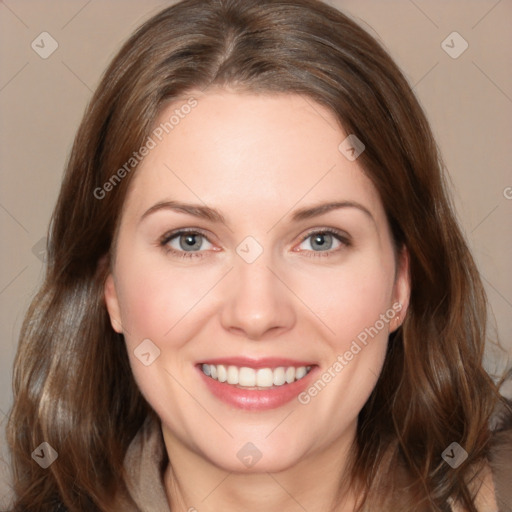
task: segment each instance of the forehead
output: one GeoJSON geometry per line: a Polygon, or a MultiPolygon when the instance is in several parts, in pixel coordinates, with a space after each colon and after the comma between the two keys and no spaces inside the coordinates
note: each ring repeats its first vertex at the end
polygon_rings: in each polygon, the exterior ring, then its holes
{"type": "Polygon", "coordinates": [[[320,200],[350,200],[362,202],[372,207],[376,216],[383,215],[378,193],[357,162],[349,160],[338,147],[347,136],[330,110],[308,98],[293,94],[254,94],[219,91],[204,94],[197,91],[175,101],[164,108],[155,122],[151,136],[154,143],[134,174],[126,206],[135,214],[161,200],[172,199],[205,203],[218,208],[247,213],[252,215],[264,206],[282,212],[300,202],[314,203],[320,200]]]}

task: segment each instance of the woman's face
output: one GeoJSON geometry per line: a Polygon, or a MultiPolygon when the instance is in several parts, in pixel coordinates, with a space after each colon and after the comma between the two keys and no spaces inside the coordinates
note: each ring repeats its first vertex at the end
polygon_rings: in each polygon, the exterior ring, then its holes
{"type": "Polygon", "coordinates": [[[157,122],[146,156],[133,177],[120,222],[112,273],[106,281],[105,296],[113,327],[124,334],[133,373],[142,393],[160,417],[168,451],[197,457],[230,471],[277,471],[332,456],[341,457],[354,437],[357,417],[375,385],[384,360],[389,332],[399,326],[398,309],[403,319],[408,301],[407,257],[396,259],[387,219],[376,190],[346,146],[345,138],[332,113],[321,105],[295,94],[257,95],[218,91],[192,95],[167,107],[157,122]]]}

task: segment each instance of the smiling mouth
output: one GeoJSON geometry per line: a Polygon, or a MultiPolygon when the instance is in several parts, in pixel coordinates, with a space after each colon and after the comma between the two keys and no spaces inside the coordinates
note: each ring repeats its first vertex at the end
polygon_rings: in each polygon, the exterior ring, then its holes
{"type": "Polygon", "coordinates": [[[290,366],[281,366],[274,368],[260,368],[256,369],[244,366],[239,367],[234,365],[210,364],[205,364],[199,365],[204,375],[219,382],[227,384],[240,389],[255,390],[268,390],[284,386],[300,380],[306,376],[311,370],[313,366],[302,366],[298,367],[290,366]]]}

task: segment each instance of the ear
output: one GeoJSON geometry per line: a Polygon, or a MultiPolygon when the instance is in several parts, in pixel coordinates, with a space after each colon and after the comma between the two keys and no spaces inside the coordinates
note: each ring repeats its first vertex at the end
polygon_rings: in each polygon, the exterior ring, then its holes
{"type": "Polygon", "coordinates": [[[115,332],[119,333],[123,332],[121,320],[119,303],[118,298],[115,282],[112,273],[109,273],[105,281],[104,288],[104,296],[107,309],[109,314],[112,327],[115,332]]]}
{"type": "Polygon", "coordinates": [[[411,287],[410,272],[410,257],[407,248],[404,246],[398,253],[397,267],[394,286],[393,289],[393,308],[397,313],[391,324],[390,332],[392,332],[401,326],[407,313],[409,304],[411,287]]]}

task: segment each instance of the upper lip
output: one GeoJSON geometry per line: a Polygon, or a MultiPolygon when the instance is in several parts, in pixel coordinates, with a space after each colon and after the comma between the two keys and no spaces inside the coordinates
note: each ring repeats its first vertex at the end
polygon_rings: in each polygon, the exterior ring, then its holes
{"type": "Polygon", "coordinates": [[[268,357],[255,359],[244,357],[223,357],[219,358],[214,358],[201,361],[199,364],[221,365],[243,367],[248,367],[256,369],[263,368],[267,368],[288,367],[292,366],[297,368],[302,367],[314,366],[315,363],[308,361],[300,361],[287,358],[268,357]]]}

